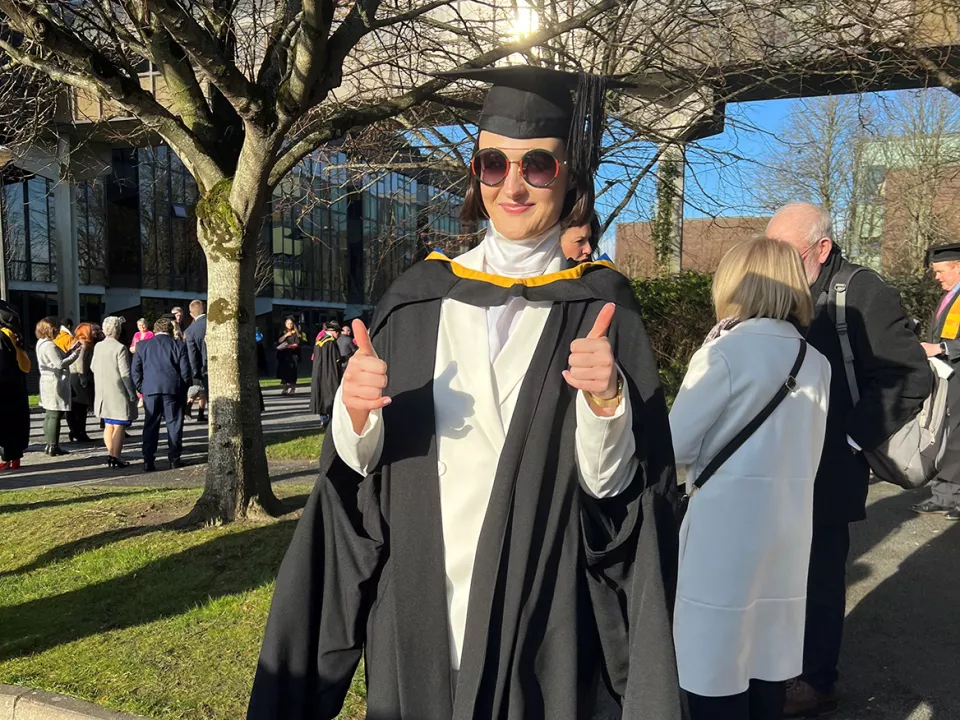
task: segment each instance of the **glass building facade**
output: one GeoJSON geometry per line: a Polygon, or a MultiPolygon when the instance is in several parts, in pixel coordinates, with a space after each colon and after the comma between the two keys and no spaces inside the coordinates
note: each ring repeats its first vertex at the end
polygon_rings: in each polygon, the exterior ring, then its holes
{"type": "MultiPolygon", "coordinates": [[[[257,269],[258,325],[267,337],[288,313],[299,317],[309,328],[327,319],[342,318],[346,310],[368,312],[395,278],[445,238],[460,235],[460,197],[417,178],[390,171],[366,176],[347,170],[350,160],[335,150],[305,159],[277,188],[265,218],[257,269]]],[[[206,293],[206,259],[196,237],[197,186],[177,156],[167,146],[113,149],[109,173],[76,185],[73,208],[80,303],[79,322],[113,314],[151,319],[206,293]]],[[[0,198],[9,299],[20,311],[28,328],[45,315],[57,315],[57,247],[53,181],[5,168],[0,198]]]]}

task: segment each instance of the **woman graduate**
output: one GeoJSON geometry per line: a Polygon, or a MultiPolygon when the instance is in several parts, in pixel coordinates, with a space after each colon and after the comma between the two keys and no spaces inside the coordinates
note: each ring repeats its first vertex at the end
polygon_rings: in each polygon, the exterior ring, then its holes
{"type": "Polygon", "coordinates": [[[464,209],[466,219],[490,218],[486,236],[478,247],[452,261],[437,253],[405,272],[382,299],[369,329],[354,322],[358,350],[346,368],[321,457],[321,474],[281,567],[248,713],[250,720],[335,718],[362,655],[365,661],[369,719],[464,720],[616,717],[667,720],[680,717],[680,700],[668,609],[676,569],[675,474],[667,414],[651,350],[627,280],[605,262],[568,268],[559,243],[561,225],[589,222],[603,115],[604,79],[527,67],[510,67],[457,74],[493,83],[485,101],[464,209]]]}

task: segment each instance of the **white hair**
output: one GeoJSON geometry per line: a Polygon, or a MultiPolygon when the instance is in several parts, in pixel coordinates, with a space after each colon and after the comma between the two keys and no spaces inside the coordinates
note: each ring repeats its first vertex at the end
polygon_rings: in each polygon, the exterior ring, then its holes
{"type": "Polygon", "coordinates": [[[811,245],[819,240],[823,238],[828,238],[833,239],[833,226],[832,219],[828,211],[821,206],[807,202],[792,202],[783,206],[776,211],[771,219],[771,222],[780,215],[793,210],[800,209],[813,210],[816,214],[816,218],[808,232],[808,244],[811,245]]]}
{"type": "Polygon", "coordinates": [[[102,320],[102,328],[105,336],[117,339],[120,334],[122,326],[125,322],[125,318],[120,316],[108,316],[102,320]]]}

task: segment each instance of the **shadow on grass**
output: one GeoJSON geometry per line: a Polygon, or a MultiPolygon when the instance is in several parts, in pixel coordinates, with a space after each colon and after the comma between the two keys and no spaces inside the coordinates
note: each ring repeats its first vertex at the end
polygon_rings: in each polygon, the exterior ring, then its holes
{"type": "Polygon", "coordinates": [[[157,559],[131,573],[55,596],[29,601],[19,605],[0,608],[0,661],[45,651],[63,644],[108,631],[132,627],[181,614],[213,599],[254,589],[273,580],[296,523],[292,520],[257,527],[247,531],[219,536],[203,544],[173,555],[157,559]]]}
{"type": "Polygon", "coordinates": [[[39,501],[31,503],[24,503],[0,505],[0,515],[67,505],[90,502],[120,497],[134,497],[140,493],[109,492],[95,495],[80,495],[73,497],[39,501]]]}
{"type": "Polygon", "coordinates": [[[163,530],[180,531],[169,524],[159,524],[134,527],[128,527],[106,531],[70,542],[56,547],[44,553],[30,563],[8,571],[0,571],[0,579],[16,575],[25,574],[40,569],[57,562],[71,559],[83,553],[100,549],[116,542],[145,535],[163,530]]]}

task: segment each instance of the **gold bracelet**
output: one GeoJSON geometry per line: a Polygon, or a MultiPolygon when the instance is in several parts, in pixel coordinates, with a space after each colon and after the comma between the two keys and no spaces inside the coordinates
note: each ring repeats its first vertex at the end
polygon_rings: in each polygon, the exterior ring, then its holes
{"type": "Polygon", "coordinates": [[[605,409],[616,407],[621,403],[623,394],[623,381],[622,377],[618,377],[617,388],[617,394],[612,398],[603,399],[591,392],[588,392],[590,401],[598,408],[605,409]]]}

